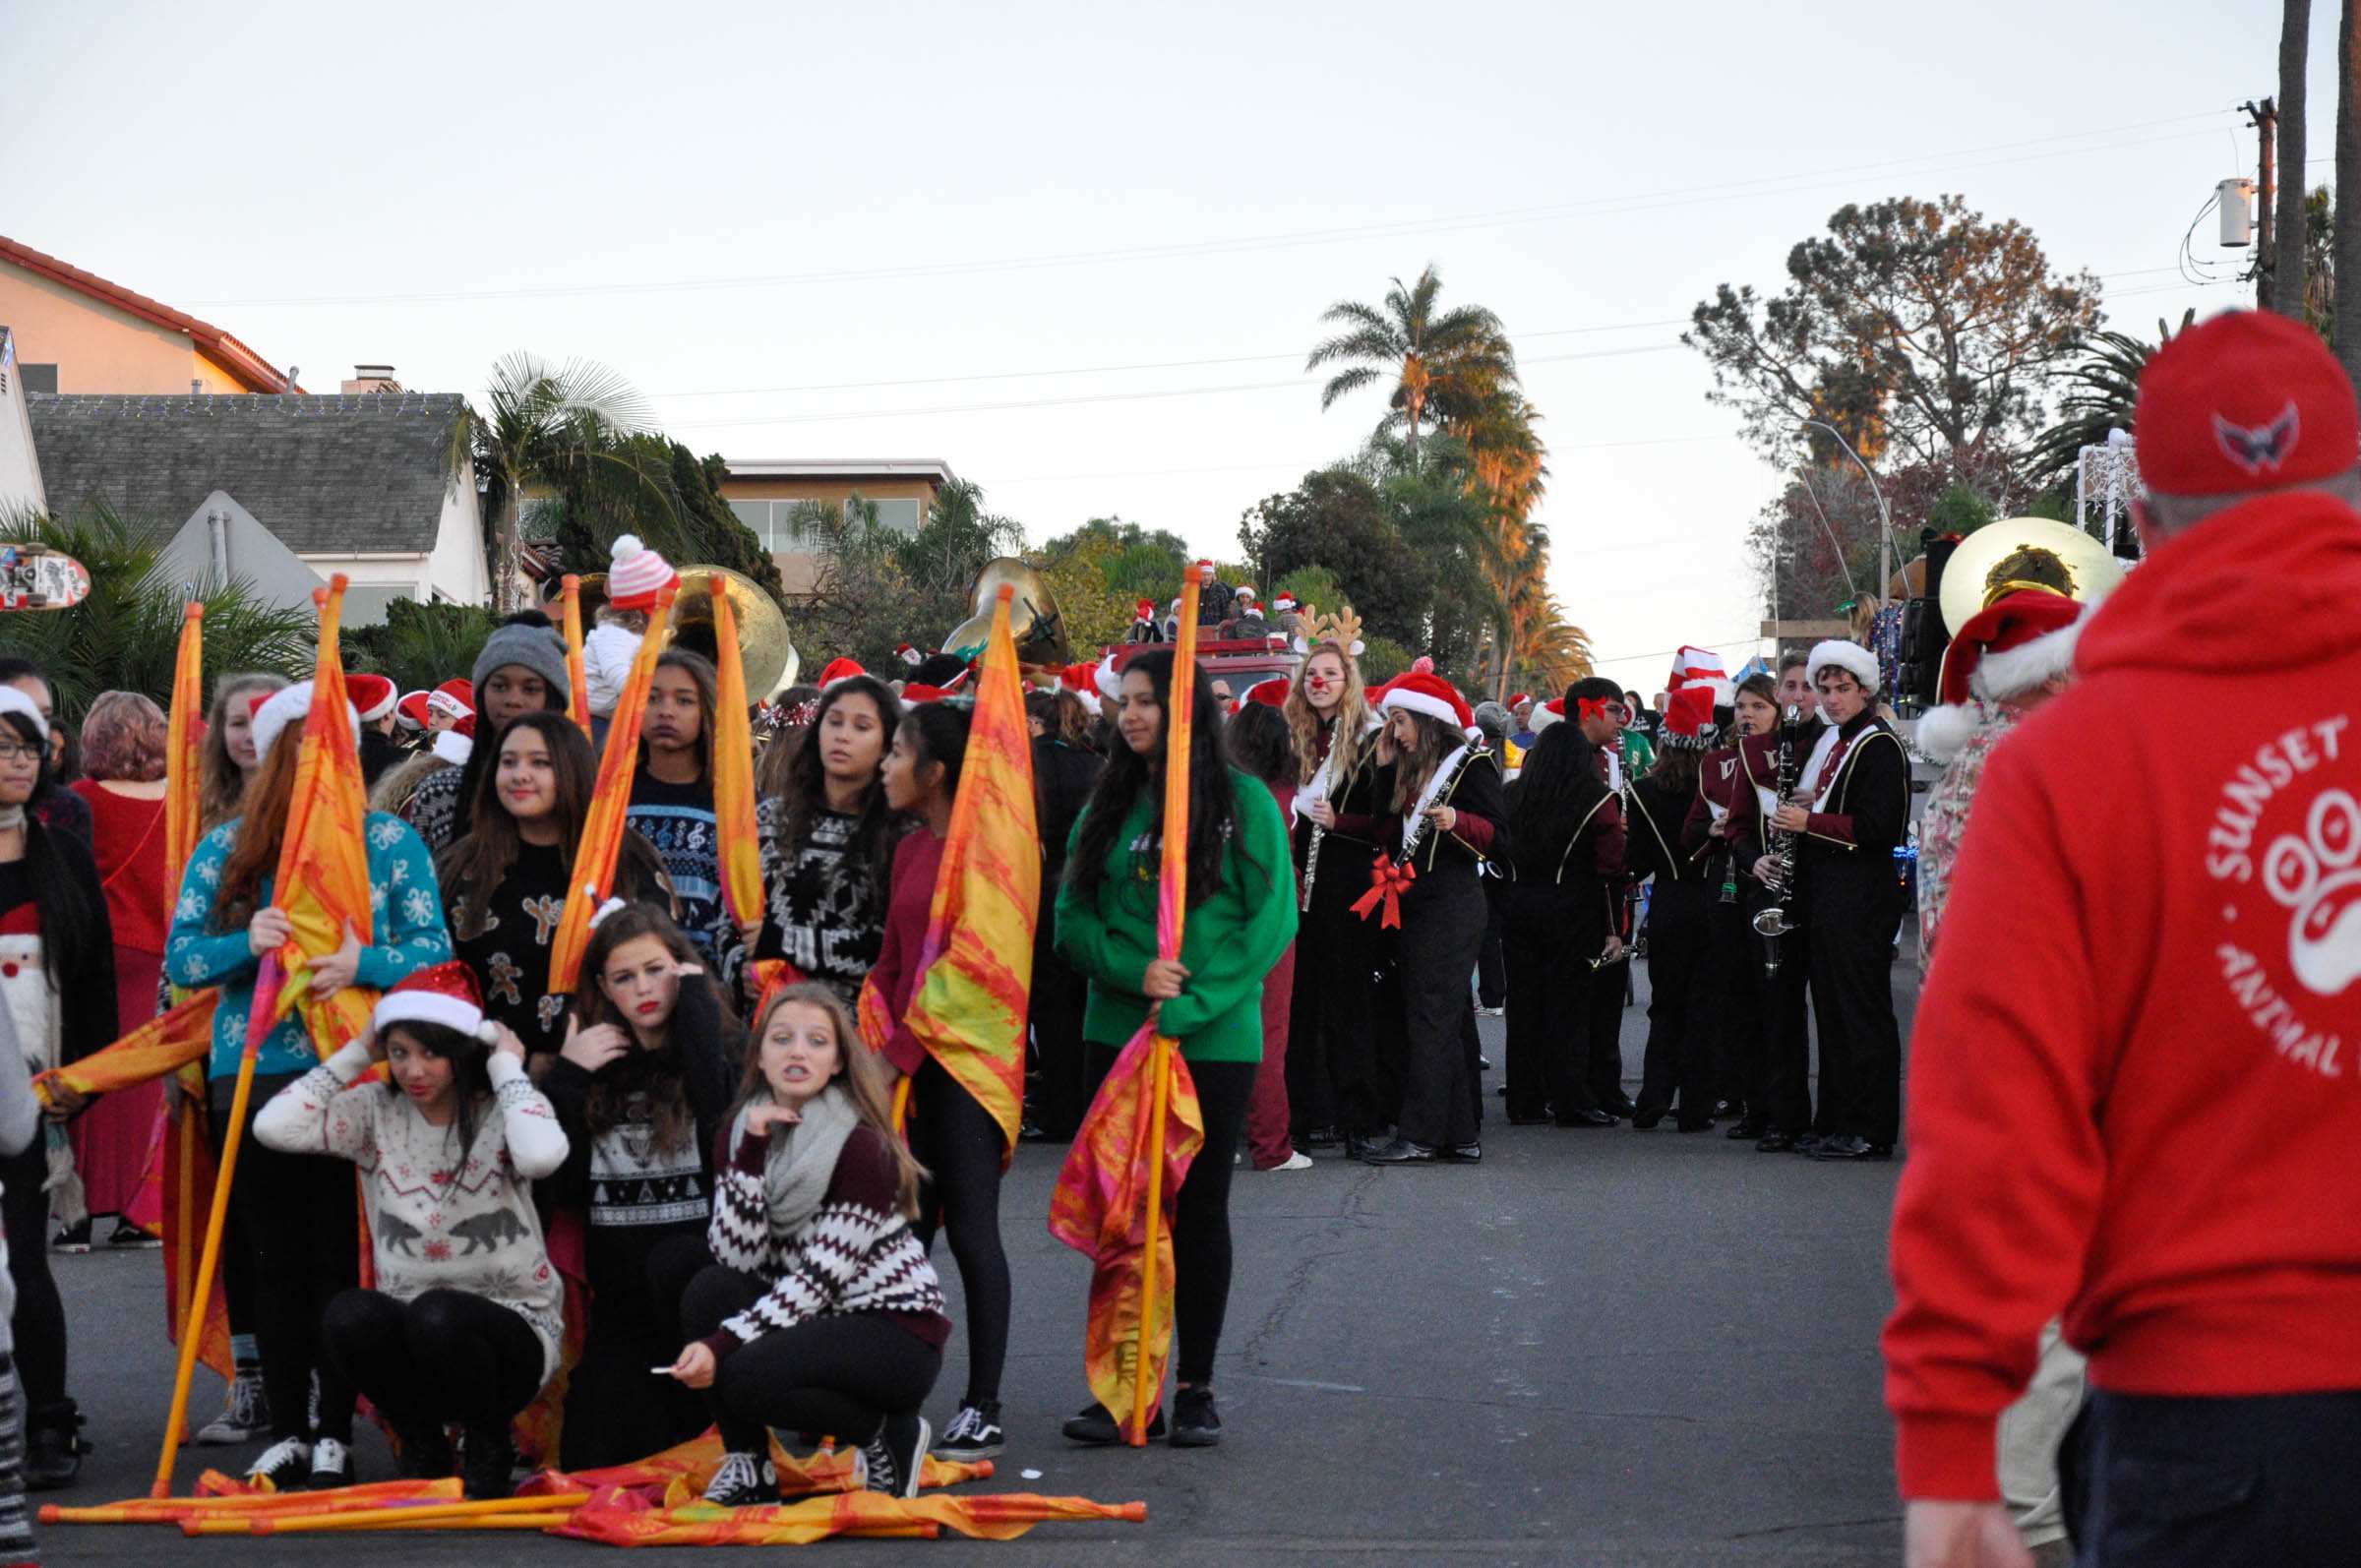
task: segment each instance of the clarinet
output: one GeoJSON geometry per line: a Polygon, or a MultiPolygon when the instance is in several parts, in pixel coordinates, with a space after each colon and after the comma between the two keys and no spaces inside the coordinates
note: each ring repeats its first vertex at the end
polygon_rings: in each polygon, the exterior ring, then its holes
{"type": "Polygon", "coordinates": [[[1315,819],[1312,824],[1307,848],[1304,873],[1301,885],[1299,911],[1304,914],[1311,909],[1313,889],[1322,842],[1326,832],[1315,819]]]}
{"type": "MultiPolygon", "coordinates": [[[[1790,896],[1795,867],[1795,834],[1790,830],[1774,829],[1766,858],[1773,862],[1773,872],[1767,883],[1772,902],[1753,917],[1752,928],[1763,939],[1766,977],[1776,978],[1781,964],[1780,938],[1796,928],[1785,907],[1790,896]]],[[[1794,739],[1800,716],[1800,705],[1789,705],[1783,714],[1779,750],[1777,799],[1785,805],[1797,784],[1794,739]]]]}

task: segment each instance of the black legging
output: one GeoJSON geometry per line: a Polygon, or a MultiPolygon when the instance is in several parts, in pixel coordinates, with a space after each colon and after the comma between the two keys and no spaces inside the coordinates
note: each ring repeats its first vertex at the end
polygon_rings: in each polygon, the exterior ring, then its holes
{"type": "Polygon", "coordinates": [[[68,1330],[62,1301],[50,1269],[49,1197],[42,1186],[47,1175],[43,1138],[37,1130],[33,1142],[22,1153],[0,1164],[0,1219],[4,1219],[10,1276],[16,1293],[12,1324],[15,1363],[23,1387],[28,1419],[37,1426],[43,1415],[66,1401],[68,1330]]]}
{"type": "Polygon", "coordinates": [[[322,1340],[327,1357],[397,1428],[457,1423],[472,1428],[501,1428],[532,1400],[542,1386],[545,1362],[544,1344],[517,1311],[466,1292],[437,1288],[405,1302],[377,1290],[348,1289],[333,1298],[324,1316],[322,1340]]]}
{"type": "MultiPolygon", "coordinates": [[[[273,1440],[308,1436],[312,1374],[322,1376],[317,1435],[350,1443],[356,1395],[322,1351],[322,1324],[330,1302],[358,1282],[358,1208],[353,1165],[346,1160],[321,1155],[292,1155],[270,1149],[253,1135],[253,1117],[291,1074],[255,1082],[231,1189],[230,1208],[237,1221],[236,1240],[247,1249],[253,1287],[254,1322],[273,1440]]],[[[216,1159],[226,1125],[230,1081],[215,1081],[216,1114],[210,1118],[216,1159]]]]}
{"type": "MultiPolygon", "coordinates": [[[[886,1417],[916,1411],[932,1390],[941,1366],[941,1352],[881,1311],[825,1314],[765,1334],[721,1358],[708,1400],[727,1450],[765,1453],[767,1428],[835,1438],[861,1445],[876,1437],[886,1417]]],[[[682,1305],[685,1332],[701,1340],[767,1294],[771,1288],[757,1276],[714,1264],[696,1275],[682,1305]]]]}
{"type": "Polygon", "coordinates": [[[568,1378],[560,1444],[560,1469],[571,1472],[629,1463],[695,1437],[710,1422],[701,1398],[673,1379],[650,1376],[649,1367],[671,1364],[688,1341],[679,1312],[690,1280],[713,1263],[703,1235],[683,1233],[656,1243],[645,1256],[642,1289],[636,1297],[620,1286],[599,1292],[592,1302],[587,1335],[568,1378]]]}
{"type": "Polygon", "coordinates": [[[1082,1032],[1088,982],[1054,951],[1054,922],[1044,919],[1036,940],[1029,1002],[1030,1031],[1037,1076],[1030,1088],[1029,1118],[1050,1140],[1070,1141],[1087,1107],[1083,1099],[1084,1057],[1082,1032]]]}
{"type": "Polygon", "coordinates": [[[997,1120],[930,1055],[913,1079],[908,1131],[911,1152],[928,1174],[919,1193],[919,1215],[910,1228],[930,1253],[938,1228],[944,1230],[960,1275],[968,1326],[969,1365],[966,1404],[998,1401],[1009,1335],[1011,1280],[999,1226],[1003,1136],[997,1120]]]}
{"type": "MultiPolygon", "coordinates": [[[[1226,1314],[1234,1259],[1228,1206],[1235,1157],[1241,1145],[1258,1062],[1203,1061],[1188,1063],[1205,1126],[1203,1143],[1178,1192],[1173,1232],[1173,1281],[1178,1382],[1199,1386],[1210,1384],[1226,1314]]],[[[1092,1097],[1119,1055],[1116,1048],[1093,1043],[1090,1049],[1092,1097]]]]}

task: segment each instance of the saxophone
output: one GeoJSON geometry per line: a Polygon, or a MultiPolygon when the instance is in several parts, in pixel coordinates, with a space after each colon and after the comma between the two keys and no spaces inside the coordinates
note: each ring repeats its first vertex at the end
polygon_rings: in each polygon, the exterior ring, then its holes
{"type": "MultiPolygon", "coordinates": [[[[1766,856],[1774,865],[1766,884],[1772,902],[1753,917],[1752,928],[1763,939],[1766,977],[1776,977],[1781,963],[1780,938],[1796,928],[1785,907],[1791,894],[1795,868],[1795,834],[1789,830],[1774,829],[1766,856]]],[[[1785,805],[1796,785],[1795,733],[1800,720],[1800,705],[1791,704],[1783,712],[1778,759],[1777,799],[1785,805]]]]}

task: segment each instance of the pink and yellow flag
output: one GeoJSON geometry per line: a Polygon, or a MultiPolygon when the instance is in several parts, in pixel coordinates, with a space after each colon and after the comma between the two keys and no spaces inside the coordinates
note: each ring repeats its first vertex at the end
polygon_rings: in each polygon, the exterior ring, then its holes
{"type": "Polygon", "coordinates": [[[677,583],[660,591],[609,727],[591,807],[574,862],[568,895],[552,946],[549,991],[558,995],[573,991],[587,946],[591,915],[610,894],[625,828],[634,773],[636,766],[640,726],[657,660],[667,639],[677,583]]]}
{"type": "Polygon", "coordinates": [[[734,924],[743,929],[759,924],[764,919],[750,712],[742,657],[727,580],[716,573],[708,578],[716,647],[717,710],[712,746],[713,782],[719,872],[723,901],[734,924]]]}
{"type": "MultiPolygon", "coordinates": [[[[1203,1142],[1204,1122],[1191,1076],[1173,1040],[1156,1032],[1153,1014],[1121,1051],[1086,1114],[1054,1193],[1049,1229],[1056,1237],[1092,1257],[1094,1265],[1085,1334],[1085,1372],[1094,1396],[1121,1422],[1133,1447],[1145,1444],[1148,1417],[1160,1400],[1170,1350],[1173,1296],[1171,1231],[1180,1186],[1203,1142]]],[[[1180,632],[1167,706],[1166,788],[1159,886],[1158,948],[1161,958],[1180,955],[1186,906],[1186,859],[1198,575],[1192,572],[1183,585],[1180,632]]]]}
{"type": "Polygon", "coordinates": [[[203,679],[202,636],[203,604],[195,601],[185,606],[183,627],[179,638],[167,731],[166,761],[164,889],[167,921],[179,894],[181,876],[200,835],[201,804],[203,679]]]}
{"type": "Polygon", "coordinates": [[[917,961],[921,977],[903,1020],[947,1073],[992,1114],[1003,1134],[1003,1163],[1012,1155],[1021,1116],[1028,1005],[1042,863],[1036,817],[1030,733],[1010,622],[1011,587],[1003,585],[996,599],[956,798],[933,892],[929,923],[917,961]]]}
{"type": "Polygon", "coordinates": [[[562,626],[569,682],[569,717],[588,736],[593,728],[588,702],[587,683],[583,657],[583,633],[579,598],[579,576],[569,573],[562,579],[562,626]]]}

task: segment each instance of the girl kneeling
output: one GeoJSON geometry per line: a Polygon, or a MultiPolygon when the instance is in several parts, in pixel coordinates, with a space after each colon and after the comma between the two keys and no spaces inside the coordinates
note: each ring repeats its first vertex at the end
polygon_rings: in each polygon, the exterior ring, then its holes
{"type": "Polygon", "coordinates": [[[465,1493],[472,1498],[508,1496],[515,1460],[509,1421],[530,1402],[557,1367],[562,1324],[561,1285],[547,1258],[529,1183],[561,1166],[568,1146],[550,1106],[526,1076],[522,1042],[506,1026],[490,1026],[498,1045],[486,1055],[484,1019],[471,973],[455,960],[419,971],[383,996],[371,1031],[278,1093],[254,1120],[260,1142],[282,1152],[340,1156],[361,1167],[378,1289],[345,1291],[330,1301],[321,1333],[329,1359],[394,1423],[405,1477],[442,1477],[454,1468],[447,1426],[463,1427],[465,1493]],[[355,1082],[381,1058],[391,1070],[386,1085],[355,1082]]]}
{"type": "Polygon", "coordinates": [[[907,1222],[916,1209],[920,1170],[893,1132],[881,1076],[841,1000],[825,984],[804,982],[779,992],[758,1016],[739,1103],[714,1163],[721,1174],[708,1239],[718,1263],[692,1282],[681,1314],[694,1340],[683,1349],[670,1373],[688,1387],[707,1389],[727,1453],[704,1498],[732,1508],[779,1501],[766,1429],[832,1434],[857,1446],[860,1485],[893,1495],[915,1496],[931,1430],[918,1412],[939,1373],[949,1324],[937,1275],[907,1222]]]}

